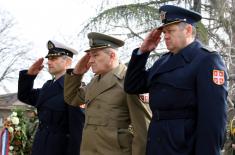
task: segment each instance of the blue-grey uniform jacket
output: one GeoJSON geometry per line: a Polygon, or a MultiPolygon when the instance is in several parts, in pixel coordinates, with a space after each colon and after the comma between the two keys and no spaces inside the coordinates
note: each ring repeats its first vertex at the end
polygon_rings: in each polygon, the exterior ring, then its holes
{"type": "Polygon", "coordinates": [[[149,92],[150,98],[150,105],[153,115],[148,132],[147,149],[147,155],[219,155],[221,147],[223,143],[226,124],[226,108],[227,86],[227,79],[226,68],[222,59],[217,52],[213,52],[203,47],[201,43],[197,41],[195,41],[174,55],[170,52],[159,58],[150,69],[146,70],[145,67],[149,53],[145,53],[140,55],[137,54],[138,49],[134,50],[129,64],[125,80],[124,87],[126,92],[134,94],[137,93],[145,93],[149,92]]]}
{"type": "Polygon", "coordinates": [[[53,80],[49,80],[45,83],[41,89],[33,89],[34,80],[37,76],[32,76],[27,74],[27,70],[22,70],[24,71],[20,71],[18,85],[18,99],[25,103],[36,107],[38,112],[39,124],[35,137],[32,150],[32,155],[79,155],[83,124],[84,122],[84,114],[79,108],[75,108],[70,106],[65,103],[63,94],[64,82],[64,78],[63,76],[54,82],[53,80]]]}

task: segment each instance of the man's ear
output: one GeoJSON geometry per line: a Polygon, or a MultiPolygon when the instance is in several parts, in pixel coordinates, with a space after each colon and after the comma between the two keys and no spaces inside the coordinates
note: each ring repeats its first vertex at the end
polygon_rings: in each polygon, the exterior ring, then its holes
{"type": "Polygon", "coordinates": [[[110,58],[113,59],[117,58],[116,57],[116,53],[112,51],[110,54],[110,58]]]}
{"type": "Polygon", "coordinates": [[[66,64],[67,68],[71,67],[72,63],[72,59],[70,58],[66,58],[66,64]]]}
{"type": "Polygon", "coordinates": [[[191,35],[193,30],[193,26],[189,24],[187,24],[186,29],[186,35],[189,36],[191,35]]]}

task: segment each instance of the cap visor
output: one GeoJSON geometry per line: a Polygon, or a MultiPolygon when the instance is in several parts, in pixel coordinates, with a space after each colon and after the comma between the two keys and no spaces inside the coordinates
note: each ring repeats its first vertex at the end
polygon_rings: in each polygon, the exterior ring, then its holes
{"type": "Polygon", "coordinates": [[[173,22],[172,22],[162,25],[156,29],[162,30],[164,27],[174,24],[176,24],[181,22],[183,21],[175,21],[173,22]]]}
{"type": "Polygon", "coordinates": [[[92,50],[98,49],[107,48],[111,46],[101,46],[99,47],[93,47],[84,51],[85,52],[90,52],[92,50]]]}

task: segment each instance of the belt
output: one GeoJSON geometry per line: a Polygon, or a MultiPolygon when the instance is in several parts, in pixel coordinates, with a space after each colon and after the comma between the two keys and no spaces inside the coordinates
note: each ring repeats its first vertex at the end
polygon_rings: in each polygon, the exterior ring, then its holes
{"type": "Polygon", "coordinates": [[[194,109],[179,109],[174,110],[155,110],[153,113],[153,118],[151,119],[156,120],[166,120],[183,119],[194,119],[196,115],[196,113],[194,109]]]}
{"type": "Polygon", "coordinates": [[[102,126],[107,126],[121,128],[128,128],[130,124],[128,121],[124,120],[113,120],[105,118],[94,117],[90,117],[88,116],[86,121],[85,123],[85,127],[89,125],[102,126]]]}

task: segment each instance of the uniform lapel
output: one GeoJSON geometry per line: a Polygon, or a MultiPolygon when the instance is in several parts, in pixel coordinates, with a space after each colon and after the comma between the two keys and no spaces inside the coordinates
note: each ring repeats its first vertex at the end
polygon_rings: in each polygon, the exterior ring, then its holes
{"type": "Polygon", "coordinates": [[[198,51],[195,50],[196,48],[201,47],[201,43],[197,41],[195,41],[193,42],[177,54],[175,55],[168,54],[166,58],[165,59],[167,60],[162,60],[163,62],[159,65],[157,65],[156,69],[152,70],[152,72],[151,77],[152,77],[157,74],[160,74],[174,70],[178,68],[182,67],[188,63],[190,63],[194,58],[198,51]]]}
{"type": "Polygon", "coordinates": [[[186,63],[184,59],[180,53],[175,55],[170,56],[170,58],[156,70],[156,74],[160,74],[162,73],[171,71],[176,69],[185,65],[186,63]]]}
{"type": "Polygon", "coordinates": [[[88,103],[88,104],[94,99],[101,94],[113,87],[114,87],[117,81],[117,79],[123,79],[124,77],[125,67],[124,65],[120,65],[112,71],[103,76],[104,77],[99,78],[99,76],[96,76],[92,81],[87,89],[86,95],[86,99],[88,103]]]}
{"type": "Polygon", "coordinates": [[[60,77],[58,80],[57,79],[54,83],[53,80],[51,80],[47,81],[47,82],[43,87],[40,92],[40,97],[39,97],[37,105],[36,105],[37,107],[43,105],[41,104],[45,103],[46,100],[48,100],[53,97],[57,94],[61,92],[61,89],[63,89],[64,76],[60,77]]]}

